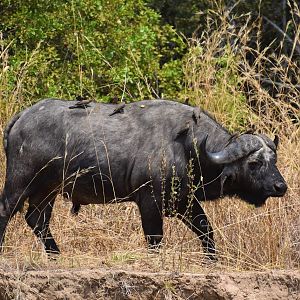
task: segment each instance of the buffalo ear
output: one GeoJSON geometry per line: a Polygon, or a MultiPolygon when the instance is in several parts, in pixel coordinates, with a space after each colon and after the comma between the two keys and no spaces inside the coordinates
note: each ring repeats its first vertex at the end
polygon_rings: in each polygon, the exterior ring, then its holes
{"type": "Polygon", "coordinates": [[[277,135],[275,135],[274,141],[273,141],[276,147],[277,150],[279,143],[279,136],[277,135]]]}
{"type": "Polygon", "coordinates": [[[187,126],[177,132],[175,140],[176,139],[177,139],[183,136],[187,135],[187,134],[189,130],[189,125],[187,125],[187,126]]]}

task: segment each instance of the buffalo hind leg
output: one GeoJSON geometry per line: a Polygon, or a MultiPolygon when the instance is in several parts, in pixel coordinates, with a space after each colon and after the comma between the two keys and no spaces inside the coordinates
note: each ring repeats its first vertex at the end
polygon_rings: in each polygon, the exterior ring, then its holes
{"type": "Polygon", "coordinates": [[[159,248],[162,240],[163,234],[163,222],[161,210],[160,211],[159,207],[153,199],[153,198],[149,199],[145,199],[145,198],[140,201],[138,206],[140,211],[143,230],[148,244],[149,249],[155,249],[159,248]]]}
{"type": "Polygon", "coordinates": [[[51,196],[50,202],[47,198],[39,198],[40,202],[34,201],[31,197],[29,200],[29,207],[25,217],[27,223],[32,229],[36,236],[40,239],[44,246],[45,250],[47,254],[59,254],[60,252],[58,247],[50,231],[49,224],[54,203],[55,197],[51,196]]]}
{"type": "Polygon", "coordinates": [[[197,201],[195,201],[189,211],[186,211],[182,214],[178,215],[178,218],[182,220],[186,226],[190,228],[193,232],[197,234],[202,243],[203,248],[206,253],[207,258],[214,260],[216,259],[215,252],[216,252],[215,247],[212,228],[203,209],[197,201]]]}

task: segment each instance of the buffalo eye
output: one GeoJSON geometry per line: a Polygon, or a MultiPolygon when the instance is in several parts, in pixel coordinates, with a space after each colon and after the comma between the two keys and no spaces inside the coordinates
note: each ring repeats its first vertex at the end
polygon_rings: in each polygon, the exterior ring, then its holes
{"type": "Polygon", "coordinates": [[[253,171],[260,169],[262,166],[262,162],[260,161],[250,161],[248,164],[250,170],[253,171]]]}

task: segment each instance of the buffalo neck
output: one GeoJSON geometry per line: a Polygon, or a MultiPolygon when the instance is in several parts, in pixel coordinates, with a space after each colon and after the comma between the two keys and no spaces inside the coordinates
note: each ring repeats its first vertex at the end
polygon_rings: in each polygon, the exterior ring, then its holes
{"type": "MultiPolygon", "coordinates": [[[[211,164],[203,154],[202,156],[200,150],[198,151],[194,151],[194,156],[193,160],[195,161],[194,167],[195,173],[195,184],[200,186],[197,193],[197,197],[201,200],[206,200],[204,199],[212,200],[220,197],[222,188],[221,187],[222,173],[224,166],[222,165],[211,164]],[[203,181],[201,180],[203,177],[203,181]]],[[[231,136],[229,132],[220,125],[213,120],[209,118],[207,122],[201,126],[201,130],[196,131],[197,148],[200,149],[200,145],[200,144],[207,134],[206,132],[210,133],[207,138],[207,150],[211,152],[217,152],[223,150],[226,146],[230,140],[231,136]],[[206,128],[205,132],[203,132],[203,128],[206,128]]]]}

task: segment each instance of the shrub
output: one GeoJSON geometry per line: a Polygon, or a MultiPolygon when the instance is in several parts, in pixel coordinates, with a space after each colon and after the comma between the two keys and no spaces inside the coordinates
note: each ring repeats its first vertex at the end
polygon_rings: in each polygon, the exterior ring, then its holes
{"type": "Polygon", "coordinates": [[[1,17],[0,29],[3,33],[2,44],[3,49],[9,45],[6,57],[9,70],[6,83],[10,86],[10,91],[14,90],[16,81],[22,76],[21,86],[23,99],[31,100],[47,96],[72,98],[79,94],[86,94],[106,101],[116,96],[120,98],[125,96],[129,99],[139,99],[159,96],[163,93],[166,97],[173,97],[181,88],[182,81],[181,58],[185,45],[170,25],[160,26],[160,16],[153,10],[145,6],[142,0],[129,0],[103,1],[99,0],[75,1],[15,1],[4,0],[1,5],[3,13],[1,17]]]}

